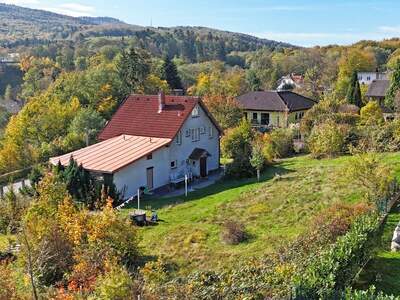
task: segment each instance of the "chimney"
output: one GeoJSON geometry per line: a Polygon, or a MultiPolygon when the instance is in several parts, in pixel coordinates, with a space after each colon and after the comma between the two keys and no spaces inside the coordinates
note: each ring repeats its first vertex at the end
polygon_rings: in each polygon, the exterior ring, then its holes
{"type": "Polygon", "coordinates": [[[165,93],[162,91],[160,91],[158,95],[159,108],[158,113],[161,113],[165,106],[166,105],[165,100],[165,93]]]}

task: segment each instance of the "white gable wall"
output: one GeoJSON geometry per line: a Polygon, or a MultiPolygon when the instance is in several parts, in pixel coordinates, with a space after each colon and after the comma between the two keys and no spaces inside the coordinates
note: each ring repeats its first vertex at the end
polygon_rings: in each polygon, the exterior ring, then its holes
{"type": "Polygon", "coordinates": [[[200,176],[199,161],[194,164],[187,165],[187,159],[195,148],[201,148],[206,150],[212,155],[207,158],[207,167],[208,171],[217,170],[219,167],[219,134],[217,129],[205,112],[199,105],[198,110],[199,114],[198,117],[193,117],[190,114],[181,129],[181,145],[177,144],[177,138],[174,139],[170,148],[170,153],[169,166],[172,161],[177,161],[177,168],[171,169],[171,173],[180,174],[184,174],[189,168],[195,176],[200,176]],[[192,129],[196,130],[201,127],[205,128],[205,132],[199,135],[200,138],[197,142],[192,140],[192,129]],[[212,137],[209,136],[210,127],[213,133],[212,137]],[[187,131],[190,132],[190,136],[187,136],[187,131]]]}

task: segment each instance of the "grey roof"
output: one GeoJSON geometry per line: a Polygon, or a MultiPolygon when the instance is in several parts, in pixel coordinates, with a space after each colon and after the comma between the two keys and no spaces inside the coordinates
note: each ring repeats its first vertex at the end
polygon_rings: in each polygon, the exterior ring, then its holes
{"type": "Polygon", "coordinates": [[[296,111],[310,109],[316,102],[311,99],[290,91],[258,91],[254,92],[250,92],[240,96],[237,99],[244,109],[253,110],[278,111],[296,111]]]}
{"type": "Polygon", "coordinates": [[[386,93],[389,88],[390,84],[390,81],[388,80],[373,80],[371,84],[369,86],[368,90],[366,94],[367,97],[385,97],[386,93]]]}

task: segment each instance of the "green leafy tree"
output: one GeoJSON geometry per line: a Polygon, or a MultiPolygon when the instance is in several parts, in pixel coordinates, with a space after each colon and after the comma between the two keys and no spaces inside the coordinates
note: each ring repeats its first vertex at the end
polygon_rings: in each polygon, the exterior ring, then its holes
{"type": "Polygon", "coordinates": [[[177,89],[182,89],[182,83],[180,78],[178,74],[177,68],[175,64],[170,58],[171,57],[167,56],[164,59],[162,67],[162,78],[160,79],[166,80],[169,86],[172,90],[177,89]]]}
{"type": "Polygon", "coordinates": [[[246,120],[244,118],[238,126],[227,131],[222,140],[221,148],[223,155],[227,158],[233,159],[233,161],[229,166],[228,164],[227,174],[234,177],[240,177],[251,176],[254,174],[253,169],[251,165],[250,160],[252,152],[252,144],[254,136],[254,133],[251,127],[251,124],[246,120]]]}
{"type": "Polygon", "coordinates": [[[390,82],[390,86],[387,92],[385,99],[385,103],[388,107],[393,108],[394,108],[395,100],[396,95],[400,88],[400,59],[398,59],[395,66],[393,74],[391,76],[390,82]]]}
{"type": "Polygon", "coordinates": [[[133,47],[127,51],[123,51],[121,56],[117,65],[118,72],[122,85],[123,93],[126,95],[136,92],[137,94],[143,90],[144,83],[148,76],[150,72],[149,57],[147,53],[141,50],[136,49],[133,47]]]}
{"type": "Polygon", "coordinates": [[[250,162],[253,168],[255,168],[257,173],[257,180],[260,181],[260,173],[264,165],[265,161],[264,154],[263,156],[262,142],[258,139],[257,139],[252,143],[252,147],[251,156],[250,162]]]}
{"type": "Polygon", "coordinates": [[[358,80],[358,76],[356,71],[354,71],[351,78],[346,97],[346,99],[348,103],[356,105],[356,106],[361,107],[362,105],[362,99],[360,85],[358,80]]]}
{"type": "Polygon", "coordinates": [[[257,91],[261,90],[261,85],[262,87],[261,81],[258,76],[256,70],[252,69],[250,69],[246,74],[246,80],[248,84],[251,91],[257,91]]]}
{"type": "Polygon", "coordinates": [[[91,143],[95,142],[97,134],[103,127],[105,123],[105,119],[96,111],[90,108],[80,110],[72,121],[70,126],[68,130],[70,134],[78,135],[85,138],[87,144],[91,144],[91,143]]]}
{"type": "Polygon", "coordinates": [[[347,126],[337,124],[329,120],[328,122],[315,126],[312,130],[310,135],[307,140],[307,145],[310,152],[312,156],[316,158],[333,157],[345,152],[346,140],[348,134],[348,130],[347,126]]]}

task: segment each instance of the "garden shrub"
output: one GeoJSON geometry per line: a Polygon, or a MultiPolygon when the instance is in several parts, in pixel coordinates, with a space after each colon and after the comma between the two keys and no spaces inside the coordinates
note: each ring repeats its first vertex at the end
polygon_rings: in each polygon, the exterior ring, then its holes
{"type": "Polygon", "coordinates": [[[223,224],[223,228],[221,234],[221,239],[227,244],[232,245],[236,245],[240,243],[246,239],[246,234],[244,225],[242,223],[229,220],[223,224]]]}
{"type": "Polygon", "coordinates": [[[364,125],[378,125],[383,123],[384,122],[383,113],[381,108],[377,101],[369,101],[365,106],[361,108],[360,113],[360,123],[364,125]]]}
{"type": "Polygon", "coordinates": [[[263,151],[267,161],[271,161],[274,159],[287,157],[294,152],[293,140],[294,134],[293,129],[287,128],[278,128],[273,130],[269,133],[265,134],[264,139],[264,147],[263,151]]]}
{"type": "Polygon", "coordinates": [[[251,156],[252,144],[251,146],[254,137],[254,133],[249,122],[243,119],[240,124],[236,127],[228,130],[222,139],[221,143],[221,147],[222,153],[225,158],[230,158],[234,160],[227,167],[227,175],[234,177],[248,177],[254,175],[254,170],[251,165],[250,160],[251,156]]]}
{"type": "Polygon", "coordinates": [[[377,292],[375,287],[371,286],[368,290],[357,290],[347,289],[343,298],[347,300],[396,300],[400,300],[400,297],[395,296],[391,295],[386,295],[382,292],[377,292]]]}
{"type": "Polygon", "coordinates": [[[114,300],[118,300],[133,299],[137,297],[137,293],[132,279],[131,279],[130,275],[126,269],[115,262],[107,262],[106,265],[106,272],[97,278],[96,282],[96,286],[94,290],[93,296],[89,297],[89,299],[114,300]]]}
{"type": "Polygon", "coordinates": [[[339,125],[331,121],[316,126],[313,128],[309,137],[307,140],[307,146],[312,156],[315,158],[333,157],[338,155],[346,151],[346,141],[349,134],[349,125],[339,125]]]}

